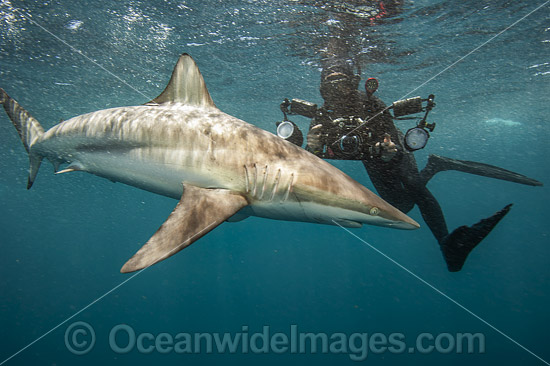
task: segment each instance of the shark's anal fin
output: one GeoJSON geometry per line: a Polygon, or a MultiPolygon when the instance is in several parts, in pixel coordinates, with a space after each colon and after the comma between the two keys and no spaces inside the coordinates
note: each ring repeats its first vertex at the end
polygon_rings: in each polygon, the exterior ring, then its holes
{"type": "Polygon", "coordinates": [[[122,266],[121,272],[126,273],[136,271],[148,267],[173,255],[191,244],[209,232],[248,204],[247,200],[242,196],[231,191],[222,189],[208,189],[184,184],[184,192],[177,206],[157,231],[141,249],[122,266]]]}

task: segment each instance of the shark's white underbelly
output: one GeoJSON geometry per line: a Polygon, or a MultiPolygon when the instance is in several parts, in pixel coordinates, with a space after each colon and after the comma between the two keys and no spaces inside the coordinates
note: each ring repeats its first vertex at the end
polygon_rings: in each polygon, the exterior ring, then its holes
{"type": "Polygon", "coordinates": [[[186,166],[173,162],[162,162],[149,159],[136,159],[132,152],[114,155],[107,152],[75,154],[75,159],[84,171],[118,182],[126,184],[158,194],[178,199],[182,196],[184,182],[207,188],[228,188],[219,180],[215,174],[209,175],[200,167],[186,166]]]}

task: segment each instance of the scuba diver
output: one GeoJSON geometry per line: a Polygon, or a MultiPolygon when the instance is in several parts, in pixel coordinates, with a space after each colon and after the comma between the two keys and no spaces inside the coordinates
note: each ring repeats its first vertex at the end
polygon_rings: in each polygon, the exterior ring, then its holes
{"type": "MultiPolygon", "coordinates": [[[[438,242],[449,271],[454,272],[460,271],[468,255],[489,233],[510,210],[511,203],[491,216],[471,226],[462,226],[449,233],[441,207],[426,185],[433,176],[440,171],[453,170],[540,187],[540,182],[522,175],[491,165],[430,155],[426,167],[420,172],[412,152],[424,148],[436,124],[427,122],[428,113],[435,107],[434,94],[425,99],[417,97],[395,102],[388,108],[375,94],[379,82],[373,78],[366,80],[364,92],[357,89],[361,79],[359,70],[356,74],[349,36],[350,29],[346,27],[345,19],[349,13],[335,15],[332,27],[337,27],[336,35],[330,38],[322,53],[320,93],[325,102],[319,109],[316,104],[297,99],[286,100],[280,105],[285,119],[277,124],[277,135],[299,146],[303,145],[303,136],[296,124],[288,119],[288,114],[302,115],[311,119],[306,149],[323,159],[361,160],[375,188],[382,198],[406,214],[417,204],[425,222],[438,242]],[[393,119],[406,119],[408,115],[424,112],[424,116],[417,125],[403,134],[393,123],[393,119]]],[[[350,16],[356,17],[357,11],[350,16]]]]}

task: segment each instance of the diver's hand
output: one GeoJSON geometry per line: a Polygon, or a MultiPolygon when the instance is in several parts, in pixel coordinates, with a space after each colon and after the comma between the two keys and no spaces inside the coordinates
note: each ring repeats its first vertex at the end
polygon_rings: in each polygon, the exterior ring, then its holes
{"type": "Polygon", "coordinates": [[[322,150],[322,145],[323,145],[321,140],[322,124],[318,124],[311,128],[308,133],[307,138],[307,145],[310,151],[316,154],[320,153],[322,150]]]}
{"type": "Polygon", "coordinates": [[[378,142],[375,146],[375,150],[377,154],[380,154],[380,158],[385,162],[392,160],[397,153],[398,152],[397,147],[391,140],[390,136],[386,135],[383,142],[382,143],[378,142]]]}

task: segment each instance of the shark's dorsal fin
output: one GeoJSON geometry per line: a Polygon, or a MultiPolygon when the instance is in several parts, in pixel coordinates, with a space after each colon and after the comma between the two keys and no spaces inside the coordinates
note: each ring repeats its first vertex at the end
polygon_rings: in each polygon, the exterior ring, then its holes
{"type": "Polygon", "coordinates": [[[185,53],[180,56],[180,57],[174,69],[170,80],[164,91],[156,98],[146,104],[179,103],[198,106],[209,107],[216,107],[208,91],[200,70],[191,56],[185,53]]]}

